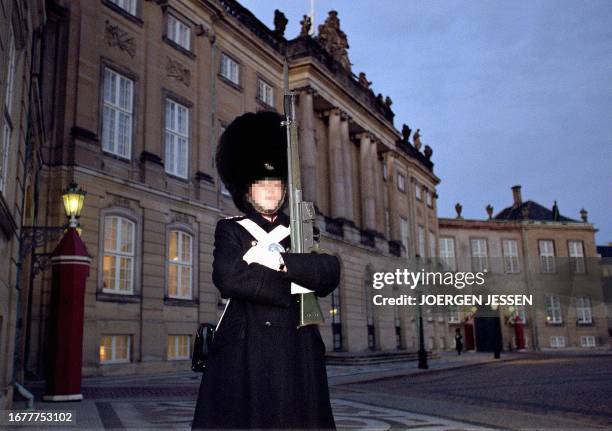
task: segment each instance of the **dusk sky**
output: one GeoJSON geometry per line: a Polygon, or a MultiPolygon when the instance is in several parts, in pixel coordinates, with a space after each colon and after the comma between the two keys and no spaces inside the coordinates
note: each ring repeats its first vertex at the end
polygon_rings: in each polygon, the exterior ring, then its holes
{"type": "MultiPolygon", "coordinates": [[[[563,215],[577,220],[582,206],[589,211],[589,219],[599,231],[595,237],[599,246],[612,242],[612,1],[430,1],[329,1],[315,0],[315,28],[324,21],[329,10],[337,10],[341,29],[347,34],[353,73],[365,72],[375,93],[391,96],[397,130],[406,122],[413,130],[421,129],[422,142],[433,147],[434,172],[442,181],[438,188],[438,213],[440,217],[455,217],[454,204],[461,201],[464,218],[486,218],[485,206],[492,203],[496,213],[512,203],[511,185],[521,184],[523,200],[533,200],[550,208],[556,199],[563,215]]],[[[285,1],[244,0],[239,1],[272,29],[274,8],[282,9],[289,21],[285,35],[290,40],[298,35],[302,16],[310,10],[310,0],[285,1]]]]}

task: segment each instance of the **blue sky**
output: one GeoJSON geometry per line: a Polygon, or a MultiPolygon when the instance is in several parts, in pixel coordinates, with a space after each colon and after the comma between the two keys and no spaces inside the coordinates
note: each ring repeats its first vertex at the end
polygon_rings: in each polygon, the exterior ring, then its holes
{"type": "MultiPolygon", "coordinates": [[[[443,180],[439,186],[439,217],[455,216],[454,204],[461,201],[465,218],[486,218],[485,206],[489,203],[498,211],[512,203],[511,186],[521,183],[523,200],[532,199],[550,208],[556,199],[562,214],[578,220],[581,207],[589,210],[589,219],[599,230],[596,236],[598,245],[612,242],[612,1],[578,1],[546,0],[509,2],[495,1],[396,1],[315,0],[315,23],[317,30],[331,9],[338,11],[341,29],[347,34],[353,73],[365,71],[374,91],[392,98],[396,129],[406,122],[413,130],[421,128],[422,142],[432,147],[436,174],[443,180]]],[[[274,9],[280,8],[289,19],[285,37],[297,37],[301,17],[310,10],[310,0],[285,1],[243,0],[242,4],[272,29],[274,9]]]]}

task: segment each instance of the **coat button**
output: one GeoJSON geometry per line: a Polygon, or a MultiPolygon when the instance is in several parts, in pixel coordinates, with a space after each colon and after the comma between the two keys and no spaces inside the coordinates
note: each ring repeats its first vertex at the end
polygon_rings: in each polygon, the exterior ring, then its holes
{"type": "Polygon", "coordinates": [[[266,320],[265,325],[269,327],[270,325],[271,327],[271,322],[269,321],[267,321],[266,320]]]}
{"type": "Polygon", "coordinates": [[[253,246],[257,245],[257,241],[255,240],[254,239],[251,243],[252,247],[253,246]]]}

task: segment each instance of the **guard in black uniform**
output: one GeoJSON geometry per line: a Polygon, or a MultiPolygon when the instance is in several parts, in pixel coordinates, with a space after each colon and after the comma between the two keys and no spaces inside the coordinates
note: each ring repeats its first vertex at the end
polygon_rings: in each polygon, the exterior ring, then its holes
{"type": "Polygon", "coordinates": [[[232,196],[234,204],[246,215],[219,220],[216,227],[213,257],[213,281],[223,297],[230,299],[217,331],[200,387],[192,428],[259,428],[336,429],[330,403],[324,356],[325,348],[317,325],[298,326],[299,310],[298,295],[291,295],[291,281],[312,290],[320,297],[328,296],[338,285],[340,278],[340,262],[336,256],[323,253],[290,253],[289,217],[281,211],[286,207],[287,157],[286,129],[281,125],[282,117],[274,112],[246,113],[235,119],[226,129],[220,139],[216,160],[220,176],[232,196]]]}

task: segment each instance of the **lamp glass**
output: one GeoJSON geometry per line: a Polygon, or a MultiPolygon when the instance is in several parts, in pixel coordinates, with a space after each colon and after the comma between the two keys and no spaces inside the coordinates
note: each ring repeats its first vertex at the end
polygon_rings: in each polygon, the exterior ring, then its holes
{"type": "Polygon", "coordinates": [[[77,188],[76,184],[71,184],[67,191],[62,195],[65,211],[68,218],[79,218],[83,206],[85,194],[83,190],[77,188]]]}

